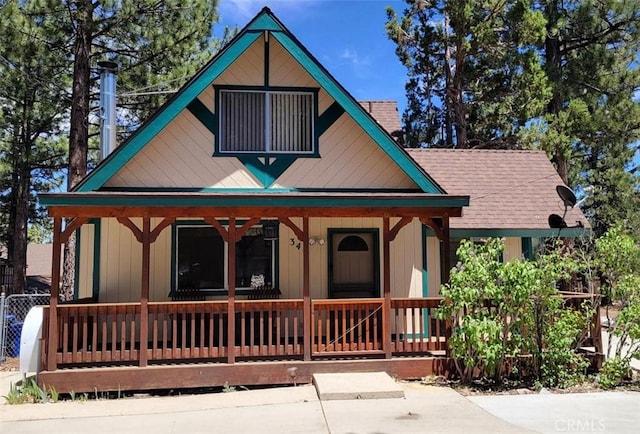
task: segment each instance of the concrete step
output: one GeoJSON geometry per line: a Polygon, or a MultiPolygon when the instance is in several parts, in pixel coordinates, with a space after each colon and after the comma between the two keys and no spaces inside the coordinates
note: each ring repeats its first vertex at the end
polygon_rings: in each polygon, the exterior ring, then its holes
{"type": "Polygon", "coordinates": [[[385,372],[373,372],[371,373],[331,373],[313,374],[313,382],[316,388],[319,398],[324,401],[333,400],[374,399],[399,398],[404,398],[404,389],[398,384],[385,372]]]}

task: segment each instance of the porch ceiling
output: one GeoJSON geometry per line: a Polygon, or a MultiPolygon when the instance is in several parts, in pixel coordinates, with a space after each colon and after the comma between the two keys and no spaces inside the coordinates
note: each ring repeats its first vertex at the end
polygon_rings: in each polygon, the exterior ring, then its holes
{"type": "Polygon", "coordinates": [[[157,217],[226,217],[230,216],[247,217],[253,216],[268,217],[297,217],[301,216],[328,217],[386,216],[393,217],[438,217],[443,216],[458,217],[462,215],[462,207],[469,205],[469,197],[420,193],[332,193],[328,192],[264,193],[222,193],[179,192],[171,193],[119,192],[73,192],[63,193],[42,194],[39,198],[41,204],[47,207],[50,217],[140,217],[144,216],[157,217]]]}

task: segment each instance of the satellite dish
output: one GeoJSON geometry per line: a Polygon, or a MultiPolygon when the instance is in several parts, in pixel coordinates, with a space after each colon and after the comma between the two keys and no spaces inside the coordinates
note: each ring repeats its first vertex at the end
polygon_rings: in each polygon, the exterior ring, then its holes
{"type": "Polygon", "coordinates": [[[577,201],[576,197],[572,190],[567,187],[563,185],[557,185],[556,190],[558,195],[562,200],[564,204],[565,208],[573,208],[577,201]]]}
{"type": "Polygon", "coordinates": [[[567,224],[563,217],[557,214],[552,214],[548,216],[548,221],[550,228],[558,229],[567,228],[567,224]]]}

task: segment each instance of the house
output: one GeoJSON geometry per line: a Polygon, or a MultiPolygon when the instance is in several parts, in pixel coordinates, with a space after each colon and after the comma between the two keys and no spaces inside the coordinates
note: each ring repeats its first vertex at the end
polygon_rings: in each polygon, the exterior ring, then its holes
{"type": "MultiPolygon", "coordinates": [[[[266,8],[131,137],[99,164],[73,192],[44,194],[40,199],[54,221],[52,299],[44,314],[40,381],[61,391],[114,390],[217,386],[224,384],[283,384],[308,381],[314,372],[383,370],[399,378],[418,378],[431,373],[445,373],[452,367],[446,355],[447,323],[435,319],[434,310],[441,302],[436,289],[425,284],[426,264],[439,243],[449,247],[451,230],[471,202],[463,187],[452,194],[433,175],[427,161],[405,151],[390,134],[400,129],[396,111],[385,102],[358,103],[266,8]],[[75,230],[80,234],[77,298],[93,298],[90,304],[58,304],[57,294],[61,246],[75,230]]],[[[443,281],[449,277],[450,248],[443,248],[440,260],[443,281]]]]}

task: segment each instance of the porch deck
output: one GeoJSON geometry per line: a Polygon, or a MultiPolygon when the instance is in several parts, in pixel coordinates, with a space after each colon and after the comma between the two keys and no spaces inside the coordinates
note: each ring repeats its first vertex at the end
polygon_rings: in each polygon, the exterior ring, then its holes
{"type": "MultiPolygon", "coordinates": [[[[446,374],[449,370],[448,360],[445,356],[446,342],[450,332],[445,323],[435,318],[434,311],[442,301],[440,297],[413,299],[391,299],[391,314],[385,314],[384,299],[317,300],[311,302],[310,336],[305,340],[303,300],[237,300],[229,322],[229,302],[221,301],[148,303],[148,314],[142,316],[140,303],[61,305],[57,307],[57,342],[43,341],[40,381],[53,386],[60,392],[94,390],[130,390],[219,386],[225,384],[277,384],[310,381],[313,372],[375,371],[383,370],[402,378],[419,378],[431,373],[446,374]],[[55,366],[50,366],[49,351],[55,348],[55,366]]],[[[48,307],[45,311],[43,336],[49,336],[50,313],[48,307]]]]}

